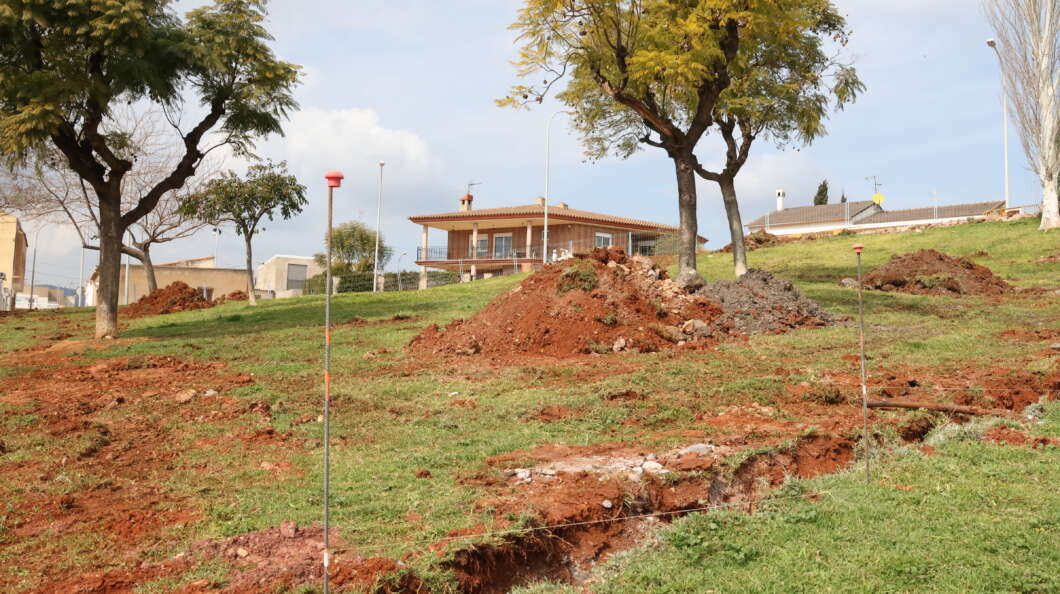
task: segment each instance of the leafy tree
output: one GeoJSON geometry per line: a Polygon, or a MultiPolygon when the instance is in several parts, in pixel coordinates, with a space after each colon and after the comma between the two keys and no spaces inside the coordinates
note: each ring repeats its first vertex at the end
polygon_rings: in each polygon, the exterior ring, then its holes
{"type": "Polygon", "coordinates": [[[845,194],[845,190],[844,190],[841,195],[840,203],[847,203],[848,201],[847,195],[845,194]]]}
{"type": "Polygon", "coordinates": [[[248,280],[250,305],[255,305],[252,247],[252,241],[255,234],[265,229],[258,226],[264,217],[272,221],[277,213],[285,220],[301,212],[307,203],[305,186],[301,185],[294,176],[287,173],[286,162],[274,163],[270,161],[249,167],[245,180],[230,171],[209,182],[203,192],[187,199],[182,206],[182,212],[186,215],[217,224],[231,223],[239,235],[243,236],[246,250],[246,268],[248,280]]]}
{"type": "Polygon", "coordinates": [[[573,125],[580,133],[590,159],[612,154],[626,158],[645,145],[663,149],[675,164],[680,219],[679,282],[689,288],[701,282],[696,271],[696,175],[720,185],[732,238],[735,272],[746,272],[746,255],[734,181],[757,137],[765,136],[777,144],[808,143],[824,132],[823,121],[833,100],[837,107],[852,101],[863,86],[852,68],[826,55],[824,44],[845,45],[848,35],[845,22],[829,0],[631,0],[526,0],[512,28],[520,33],[520,54],[515,63],[519,76],[544,78],[541,84],[518,85],[498,104],[518,106],[541,101],[562,78],[568,82],[557,97],[574,111],[573,125]],[[709,170],[694,152],[701,139],[714,131],[724,143],[723,167],[709,170]]]}
{"type": "Polygon", "coordinates": [[[828,185],[827,178],[820,183],[814,198],[813,205],[824,205],[828,204],[829,197],[828,194],[828,185]]]}
{"type": "MultiPolygon", "coordinates": [[[[333,229],[332,252],[333,259],[332,268],[333,274],[346,274],[354,272],[371,272],[375,270],[374,261],[376,232],[367,228],[364,224],[356,221],[351,221],[337,226],[333,229]]],[[[380,263],[379,270],[383,269],[393,254],[393,249],[385,244],[384,238],[380,234],[380,263]]],[[[316,262],[321,266],[326,266],[326,254],[318,253],[315,257],[316,262]]]]}
{"type": "Polygon", "coordinates": [[[1042,191],[1040,230],[1060,229],[1060,5],[1054,0],[982,0],[987,18],[998,39],[991,42],[1000,60],[1005,93],[1008,100],[1010,113],[1019,134],[1029,166],[1038,176],[1042,191]]]}
{"type": "Polygon", "coordinates": [[[0,0],[0,155],[19,162],[50,144],[62,154],[66,163],[96,196],[100,252],[100,299],[96,314],[96,337],[117,335],[118,282],[122,239],[127,229],[153,211],[165,194],[181,188],[212,149],[229,144],[237,153],[248,153],[254,137],[281,132],[281,123],[296,105],[291,93],[298,80],[297,66],[276,59],[268,45],[271,38],[264,27],[265,0],[218,0],[189,12],[182,20],[170,10],[170,0],[74,0],[67,2],[27,2],[20,0],[0,0]],[[124,180],[138,165],[137,159],[122,155],[131,134],[110,116],[115,105],[149,104],[164,111],[181,157],[167,174],[127,202],[124,180]],[[198,105],[185,113],[186,100],[198,105]]]}
{"type": "MultiPolygon", "coordinates": [[[[77,233],[84,249],[99,251],[100,230],[97,197],[77,174],[66,166],[62,154],[55,148],[41,148],[24,161],[0,172],[0,194],[12,197],[13,211],[29,218],[42,219],[71,225],[77,233]]],[[[152,246],[192,236],[206,226],[205,222],[184,215],[178,210],[186,194],[195,192],[216,173],[217,162],[208,160],[197,167],[197,175],[180,189],[165,193],[153,210],[128,228],[122,239],[121,252],[141,261],[144,267],[149,293],[157,289],[157,281],[151,256],[152,246]]],[[[124,177],[123,209],[132,209],[140,196],[171,171],[181,156],[174,146],[165,140],[167,125],[159,111],[135,112],[131,109],[122,109],[110,116],[120,122],[121,128],[133,131],[124,145],[123,158],[136,160],[138,166],[124,177]]]]}

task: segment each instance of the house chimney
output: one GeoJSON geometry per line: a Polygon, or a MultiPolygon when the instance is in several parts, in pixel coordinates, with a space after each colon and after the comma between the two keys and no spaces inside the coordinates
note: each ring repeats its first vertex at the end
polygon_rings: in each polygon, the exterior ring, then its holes
{"type": "Polygon", "coordinates": [[[564,202],[558,202],[556,206],[563,209],[568,209],[569,207],[568,203],[564,202]]]}
{"type": "Polygon", "coordinates": [[[460,198],[460,212],[468,211],[472,210],[473,195],[469,193],[460,198]]]}
{"type": "Polygon", "coordinates": [[[786,195],[785,191],[782,189],[776,189],[776,197],[777,203],[776,210],[780,211],[784,210],[784,202],[786,195]]]}
{"type": "Polygon", "coordinates": [[[537,197],[535,203],[538,206],[544,206],[545,204],[545,198],[543,197],[537,197]]]}

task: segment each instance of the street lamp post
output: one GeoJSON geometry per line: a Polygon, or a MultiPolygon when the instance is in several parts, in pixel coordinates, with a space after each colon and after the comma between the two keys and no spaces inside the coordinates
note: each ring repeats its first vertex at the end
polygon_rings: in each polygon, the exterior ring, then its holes
{"type": "Polygon", "coordinates": [[[402,252],[399,256],[396,266],[397,268],[397,274],[398,290],[403,291],[402,280],[401,260],[407,255],[407,252],[402,252]]]}
{"type": "Polygon", "coordinates": [[[1002,101],[1003,123],[1003,143],[1004,189],[1005,205],[1006,209],[1010,207],[1009,161],[1008,136],[1008,118],[1007,95],[1004,85],[1003,63],[995,40],[991,38],[986,40],[986,44],[995,51],[999,61],[999,66],[1002,70],[1002,101]]]}
{"type": "Polygon", "coordinates": [[[29,310],[33,310],[35,305],[35,272],[37,256],[37,245],[40,232],[43,226],[44,225],[38,227],[34,235],[31,274],[31,281],[29,301],[29,310]]]}
{"type": "Polygon", "coordinates": [[[383,191],[383,169],[385,165],[385,161],[379,161],[379,186],[378,193],[377,220],[375,244],[375,252],[373,266],[373,292],[378,291],[379,259],[381,224],[381,214],[383,191]]]}
{"type": "Polygon", "coordinates": [[[344,177],[341,172],[333,170],[325,174],[328,189],[326,259],[325,318],[324,383],[325,387],[323,425],[323,463],[324,467],[323,504],[323,592],[329,594],[329,569],[330,559],[329,536],[329,503],[330,461],[329,457],[330,445],[329,423],[330,413],[331,379],[330,373],[331,353],[331,309],[332,277],[332,234],[333,212],[333,189],[341,186],[341,182],[344,177]]]}
{"type": "Polygon", "coordinates": [[[556,116],[570,112],[564,110],[560,110],[552,114],[549,119],[546,129],[545,173],[544,210],[543,235],[543,247],[542,264],[548,264],[548,240],[550,185],[550,151],[551,129],[556,116]]]}

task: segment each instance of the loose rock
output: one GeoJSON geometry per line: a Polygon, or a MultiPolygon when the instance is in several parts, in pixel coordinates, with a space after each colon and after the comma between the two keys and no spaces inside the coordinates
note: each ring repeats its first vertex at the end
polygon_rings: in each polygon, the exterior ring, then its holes
{"type": "Polygon", "coordinates": [[[195,396],[197,394],[196,390],[192,389],[187,389],[179,392],[174,396],[174,400],[179,404],[189,403],[195,396]]]}

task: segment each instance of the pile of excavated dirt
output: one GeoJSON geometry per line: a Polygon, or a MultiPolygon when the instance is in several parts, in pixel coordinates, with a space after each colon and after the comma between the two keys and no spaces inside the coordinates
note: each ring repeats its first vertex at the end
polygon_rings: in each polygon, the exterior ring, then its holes
{"type": "Polygon", "coordinates": [[[831,324],[835,319],[799,293],[789,282],[779,280],[764,271],[753,271],[737,282],[714,282],[689,295],[646,257],[627,257],[622,250],[599,248],[589,255],[551,264],[522,282],[518,287],[501,295],[474,316],[450,323],[447,327],[430,326],[410,343],[409,350],[446,355],[484,355],[494,359],[517,358],[527,355],[566,357],[580,354],[630,351],[652,352],[677,346],[710,346],[731,335],[780,332],[797,327],[831,324]]]}
{"type": "Polygon", "coordinates": [[[237,290],[230,293],[223,297],[224,300],[229,301],[245,301],[249,300],[249,296],[246,292],[241,290],[237,290]]]}
{"type": "MultiPolygon", "coordinates": [[[[744,235],[744,243],[746,251],[753,251],[757,249],[779,245],[793,240],[785,239],[762,230],[744,235]]],[[[733,249],[732,242],[717,251],[724,253],[731,253],[733,249]]]]}
{"type": "Polygon", "coordinates": [[[218,303],[205,299],[200,292],[179,280],[163,288],[157,289],[134,303],[124,308],[122,312],[124,317],[135,318],[208,308],[215,306],[218,303]]]}
{"type": "Polygon", "coordinates": [[[966,258],[953,257],[934,250],[922,250],[912,253],[892,256],[890,260],[864,277],[865,288],[925,295],[999,295],[1015,290],[1012,286],[997,276],[989,269],[966,258]]]}

